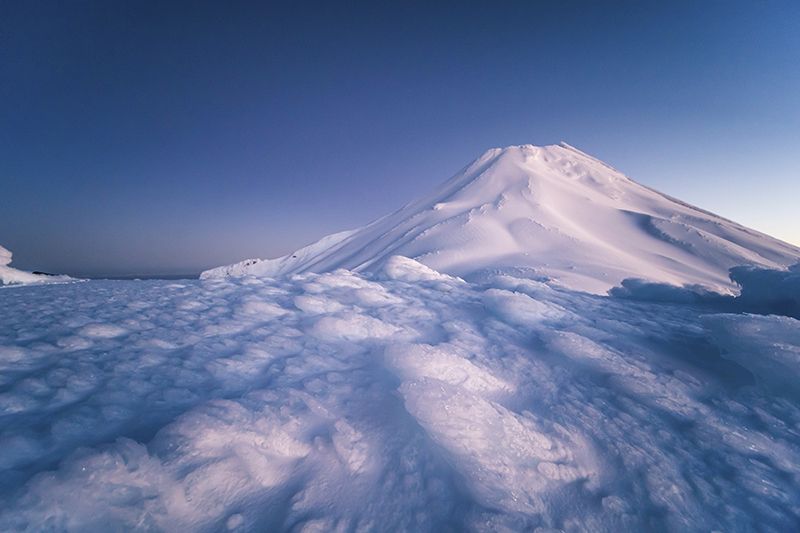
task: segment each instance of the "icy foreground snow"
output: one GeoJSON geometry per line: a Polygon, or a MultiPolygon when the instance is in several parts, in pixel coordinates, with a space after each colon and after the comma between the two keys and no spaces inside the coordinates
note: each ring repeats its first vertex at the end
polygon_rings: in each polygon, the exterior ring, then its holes
{"type": "Polygon", "coordinates": [[[248,275],[273,276],[305,272],[326,272],[341,268],[373,273],[380,271],[389,257],[396,255],[408,256],[438,271],[476,280],[488,272],[525,268],[533,275],[556,280],[565,287],[602,294],[627,278],[645,278],[651,282],[698,285],[722,292],[735,289],[728,276],[729,269],[743,264],[777,269],[798,262],[800,249],[640,185],[608,165],[568,145],[538,147],[527,145],[491,149],[424,198],[357,230],[335,234],[279,259],[251,260],[203,272],[203,278],[248,275]]]}
{"type": "MultiPolygon", "coordinates": [[[[444,530],[687,531],[792,531],[800,524],[800,322],[790,317],[717,313],[714,302],[649,302],[580,293],[503,273],[470,283],[438,273],[409,259],[394,257],[372,275],[341,271],[271,279],[250,277],[199,281],[102,281],[1,291],[0,326],[0,530],[65,531],[159,530],[176,531],[440,531],[444,530]]],[[[631,284],[639,299],[663,299],[664,290],[631,284]]],[[[796,291],[794,273],[785,271],[776,282],[796,291]]],[[[750,295],[772,278],[755,273],[750,295]]]]}

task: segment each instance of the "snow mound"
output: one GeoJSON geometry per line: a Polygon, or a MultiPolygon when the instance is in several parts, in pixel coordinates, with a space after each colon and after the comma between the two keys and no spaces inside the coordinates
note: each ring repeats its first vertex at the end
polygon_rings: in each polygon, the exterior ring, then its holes
{"type": "MultiPolygon", "coordinates": [[[[412,260],[394,258],[385,263],[393,276],[359,274],[343,270],[270,279],[254,277],[187,281],[97,281],[4,292],[0,312],[0,528],[4,531],[720,531],[794,531],[800,520],[800,392],[800,321],[781,316],[717,314],[705,307],[624,300],[564,289],[505,272],[476,283],[436,274],[412,260]]],[[[768,274],[755,274],[756,287],[768,274]]]]}
{"type": "Polygon", "coordinates": [[[768,269],[749,266],[741,266],[730,269],[730,279],[740,287],[740,293],[736,295],[720,294],[695,285],[680,286],[650,282],[636,278],[623,280],[621,286],[613,288],[608,292],[613,297],[639,301],[680,304],[699,304],[724,312],[740,312],[783,315],[800,319],[800,263],[785,269],[768,269]]]}
{"type": "Polygon", "coordinates": [[[541,147],[526,145],[491,149],[429,195],[362,228],[329,236],[314,244],[282,258],[266,261],[253,260],[204,272],[203,278],[250,275],[276,276],[306,272],[327,272],[342,268],[366,272],[380,272],[394,255],[407,256],[441,273],[477,280],[482,273],[527,268],[533,278],[552,278],[565,287],[601,294],[628,278],[645,278],[649,281],[676,285],[695,284],[726,293],[736,288],[728,277],[728,269],[744,264],[776,269],[796,262],[800,257],[800,249],[669,197],[638,184],[606,164],[566,144],[541,147]]]}
{"type": "Polygon", "coordinates": [[[0,267],[6,266],[10,264],[12,259],[12,253],[4,247],[0,246],[0,267]]]}
{"type": "Polygon", "coordinates": [[[440,281],[451,281],[457,278],[442,274],[418,262],[403,256],[392,256],[386,262],[383,268],[383,272],[386,278],[392,280],[397,280],[409,282],[440,281]]]}
{"type": "Polygon", "coordinates": [[[53,275],[33,273],[16,269],[9,266],[12,260],[12,252],[0,245],[0,286],[7,285],[39,284],[54,283],[61,283],[71,281],[75,281],[74,279],[64,275],[53,275]]]}
{"type": "Polygon", "coordinates": [[[741,286],[739,300],[750,309],[773,314],[782,314],[800,319],[800,262],[784,270],[776,270],[760,268],[749,266],[742,266],[731,269],[730,278],[741,286]]]}

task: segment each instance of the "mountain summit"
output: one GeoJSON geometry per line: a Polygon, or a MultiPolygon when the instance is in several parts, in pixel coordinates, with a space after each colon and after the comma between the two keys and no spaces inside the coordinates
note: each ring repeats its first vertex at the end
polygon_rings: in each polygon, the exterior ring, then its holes
{"type": "Polygon", "coordinates": [[[733,286],[728,277],[728,269],[741,264],[777,268],[799,261],[800,252],[798,248],[682,202],[633,181],[614,168],[564,143],[541,147],[526,145],[490,149],[438,188],[433,193],[359,229],[334,234],[286,256],[270,260],[251,260],[202,272],[201,278],[249,275],[272,277],[303,272],[322,272],[343,268],[359,271],[376,271],[394,254],[410,257],[437,271],[468,278],[482,273],[509,269],[555,280],[569,288],[601,293],[630,277],[674,284],[700,284],[715,290],[729,291],[733,286]]]}

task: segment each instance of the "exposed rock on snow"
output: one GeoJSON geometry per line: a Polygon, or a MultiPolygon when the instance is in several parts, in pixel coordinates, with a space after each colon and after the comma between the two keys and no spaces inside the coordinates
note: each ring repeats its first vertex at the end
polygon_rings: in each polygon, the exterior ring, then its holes
{"type": "Polygon", "coordinates": [[[40,273],[35,273],[19,270],[8,266],[12,260],[12,252],[1,246],[0,247],[0,286],[5,285],[35,284],[56,283],[62,283],[68,281],[74,281],[74,279],[64,275],[55,275],[40,273]]]}
{"type": "Polygon", "coordinates": [[[744,264],[779,269],[800,260],[800,249],[674,199],[636,183],[604,163],[568,145],[538,147],[528,145],[491,149],[429,195],[358,230],[332,235],[294,253],[275,260],[253,260],[204,272],[202,278],[245,275],[274,276],[304,272],[326,272],[341,268],[377,273],[392,255],[408,256],[439,272],[473,279],[487,271],[528,268],[532,276],[553,278],[566,287],[603,294],[626,278],[645,278],[649,281],[676,285],[695,284],[726,293],[736,288],[727,275],[730,268],[744,264]]]}

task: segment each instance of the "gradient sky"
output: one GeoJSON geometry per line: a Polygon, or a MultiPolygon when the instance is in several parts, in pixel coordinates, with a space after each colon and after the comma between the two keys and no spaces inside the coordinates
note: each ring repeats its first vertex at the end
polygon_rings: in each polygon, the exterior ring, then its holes
{"type": "Polygon", "coordinates": [[[640,182],[793,243],[800,243],[800,2],[596,2],[373,2],[357,3],[117,2],[33,2],[0,3],[0,243],[15,253],[15,267],[89,276],[194,272],[247,258],[279,256],[326,234],[364,224],[430,190],[490,147],[524,143],[549,144],[564,140],[604,160],[640,182]]]}

